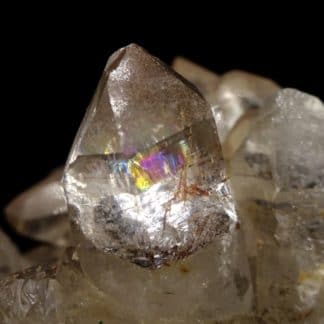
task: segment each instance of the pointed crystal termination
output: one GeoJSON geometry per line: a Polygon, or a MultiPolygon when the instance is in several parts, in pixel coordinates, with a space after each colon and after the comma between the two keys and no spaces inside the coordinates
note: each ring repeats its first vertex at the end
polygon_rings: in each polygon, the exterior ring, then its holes
{"type": "Polygon", "coordinates": [[[77,136],[65,169],[64,184],[69,206],[73,219],[73,228],[80,244],[80,263],[83,270],[97,287],[113,298],[114,303],[120,306],[131,322],[166,323],[226,320],[234,316],[247,315],[251,309],[252,290],[242,237],[232,199],[224,173],[223,161],[215,124],[209,107],[194,88],[162,63],[136,45],[130,45],[114,54],[109,60],[96,93],[77,136]],[[188,295],[188,285],[192,289],[188,295]]]}
{"type": "Polygon", "coordinates": [[[157,59],[153,57],[136,45],[130,45],[114,54],[109,60],[92,103],[81,126],[68,162],[65,175],[65,188],[69,205],[74,215],[74,220],[80,228],[82,233],[99,249],[116,254],[143,266],[155,267],[189,255],[200,247],[212,241],[216,236],[229,231],[229,227],[235,213],[231,202],[224,191],[224,173],[222,156],[215,125],[209,107],[202,98],[193,88],[157,59]]]}
{"type": "MultiPolygon", "coordinates": [[[[262,110],[257,119],[252,125],[246,138],[229,162],[232,186],[241,216],[251,262],[255,266],[257,311],[267,322],[286,323],[299,320],[304,323],[322,323],[324,318],[323,302],[324,298],[324,220],[323,216],[324,206],[324,105],[320,100],[310,95],[291,89],[283,89],[267,103],[267,109],[262,110]]],[[[236,132],[242,123],[237,123],[232,132],[236,132]]]]}

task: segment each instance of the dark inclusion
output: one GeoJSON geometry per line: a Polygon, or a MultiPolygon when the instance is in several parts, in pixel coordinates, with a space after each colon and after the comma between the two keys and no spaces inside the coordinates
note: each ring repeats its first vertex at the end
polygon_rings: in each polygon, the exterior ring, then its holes
{"type": "Polygon", "coordinates": [[[217,236],[221,235],[229,231],[229,216],[225,213],[214,213],[204,217],[192,218],[191,230],[195,234],[195,238],[193,238],[183,246],[175,246],[167,248],[161,248],[161,246],[155,246],[151,244],[146,232],[141,223],[135,220],[123,217],[123,212],[114,196],[108,196],[101,199],[99,203],[94,208],[94,220],[106,235],[106,246],[105,250],[110,253],[118,254],[121,258],[126,259],[142,267],[154,269],[173,261],[185,258],[192,254],[199,248],[204,246],[213,240],[217,236]]]}
{"type": "Polygon", "coordinates": [[[245,155],[245,159],[248,165],[256,174],[258,176],[267,180],[273,179],[272,178],[272,174],[270,161],[267,155],[266,155],[262,153],[248,153],[245,155]]]}
{"type": "Polygon", "coordinates": [[[102,199],[99,204],[95,206],[94,211],[94,219],[97,224],[101,225],[110,238],[116,241],[120,244],[126,243],[126,237],[131,238],[135,235],[137,229],[140,225],[137,221],[126,219],[122,217],[122,211],[117,201],[111,195],[102,199]]]}

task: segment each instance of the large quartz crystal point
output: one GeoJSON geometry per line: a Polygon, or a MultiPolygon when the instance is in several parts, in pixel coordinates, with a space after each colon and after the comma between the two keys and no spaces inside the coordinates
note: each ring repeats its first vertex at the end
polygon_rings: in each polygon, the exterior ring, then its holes
{"type": "Polygon", "coordinates": [[[60,246],[65,246],[69,244],[70,232],[70,227],[67,212],[67,206],[63,188],[61,182],[63,172],[63,168],[58,168],[50,173],[46,178],[21,194],[9,203],[5,211],[8,221],[15,229],[19,233],[33,239],[48,242],[60,246]]]}
{"type": "Polygon", "coordinates": [[[195,88],[161,62],[136,45],[130,45],[116,52],[109,60],[95,95],[78,133],[66,166],[64,184],[70,211],[76,231],[86,243],[81,249],[81,264],[84,270],[95,283],[135,318],[156,323],[165,321],[190,323],[197,320],[212,320],[225,318],[246,313],[250,309],[251,289],[248,269],[237,218],[232,199],[225,177],[222,155],[215,124],[210,108],[195,88]]]}
{"type": "MultiPolygon", "coordinates": [[[[257,310],[267,321],[275,323],[288,323],[299,320],[303,323],[322,323],[324,319],[324,216],[324,107],[322,102],[314,97],[292,89],[283,89],[271,100],[252,125],[246,138],[229,163],[232,185],[244,226],[251,263],[255,265],[257,310]]],[[[236,132],[241,125],[239,121],[232,131],[236,132]]]]}

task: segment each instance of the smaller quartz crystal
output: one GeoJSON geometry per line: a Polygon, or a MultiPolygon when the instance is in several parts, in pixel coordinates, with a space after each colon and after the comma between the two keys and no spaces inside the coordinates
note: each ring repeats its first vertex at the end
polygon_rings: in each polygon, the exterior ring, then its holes
{"type": "MultiPolygon", "coordinates": [[[[117,317],[114,315],[117,311],[108,296],[102,293],[89,282],[82,272],[79,266],[76,253],[71,251],[64,258],[63,262],[55,265],[50,265],[36,266],[17,273],[12,275],[0,282],[0,324],[39,324],[76,323],[80,324],[99,323],[132,323],[127,321],[122,317],[117,317]]],[[[122,310],[118,312],[122,315],[122,310]]]]}
{"type": "Polygon", "coordinates": [[[174,69],[195,85],[196,85],[211,106],[216,123],[219,137],[222,147],[224,156],[229,158],[244,139],[252,122],[257,115],[259,109],[265,108],[267,99],[273,95],[279,90],[279,86],[271,80],[249,73],[242,71],[231,71],[221,76],[219,76],[183,58],[179,57],[174,60],[173,65],[174,69]],[[228,140],[228,134],[240,119],[241,126],[235,132],[231,132],[231,138],[228,140]]]}
{"type": "Polygon", "coordinates": [[[13,200],[6,208],[5,213],[10,224],[21,234],[29,237],[33,239],[52,243],[56,245],[63,246],[68,245],[70,234],[70,227],[67,212],[67,206],[63,188],[61,184],[61,180],[63,172],[62,168],[58,168],[49,174],[49,176],[26,191],[13,200]]]}
{"type": "MultiPolygon", "coordinates": [[[[324,134],[322,130],[324,123],[324,107],[322,102],[314,97],[292,89],[284,89],[267,102],[266,109],[260,110],[258,117],[251,125],[249,132],[229,163],[229,171],[231,175],[231,181],[247,242],[247,251],[250,256],[250,263],[256,275],[256,286],[257,312],[270,322],[286,323],[295,319],[307,319],[307,323],[320,323],[324,320],[323,302],[324,226],[323,214],[324,206],[324,134]]],[[[242,125],[238,122],[232,132],[242,125]]]]}
{"type": "Polygon", "coordinates": [[[172,64],[173,69],[181,75],[187,80],[188,80],[194,84],[202,94],[208,103],[213,103],[216,99],[216,94],[215,90],[218,86],[220,78],[220,76],[213,72],[193,62],[192,62],[185,58],[181,57],[176,57],[172,64]]]}

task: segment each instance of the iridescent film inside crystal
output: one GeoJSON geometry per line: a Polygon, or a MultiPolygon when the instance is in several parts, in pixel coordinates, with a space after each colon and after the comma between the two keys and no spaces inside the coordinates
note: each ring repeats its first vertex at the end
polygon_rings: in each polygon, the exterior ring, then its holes
{"type": "Polygon", "coordinates": [[[183,138],[178,142],[166,147],[161,147],[157,146],[142,153],[138,153],[134,156],[125,160],[118,160],[110,162],[115,173],[121,173],[131,177],[138,189],[142,191],[146,190],[155,183],[169,176],[175,175],[182,168],[189,163],[189,149],[188,144],[183,138]]]}

